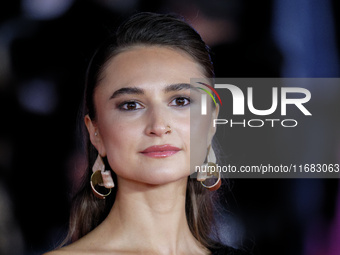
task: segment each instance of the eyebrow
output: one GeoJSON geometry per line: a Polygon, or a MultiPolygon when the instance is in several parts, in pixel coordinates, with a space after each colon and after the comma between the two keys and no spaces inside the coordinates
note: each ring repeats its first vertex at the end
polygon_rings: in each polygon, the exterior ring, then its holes
{"type": "Polygon", "coordinates": [[[140,88],[134,87],[126,87],[119,89],[112,94],[110,98],[111,99],[113,99],[121,95],[126,94],[144,94],[144,90],[140,88]]]}
{"type": "MultiPolygon", "coordinates": [[[[145,94],[145,90],[137,87],[125,87],[120,89],[119,89],[112,94],[110,98],[111,99],[117,98],[118,96],[126,94],[130,94],[140,95],[145,94]]],[[[197,90],[197,88],[190,84],[186,83],[179,83],[177,84],[171,84],[166,86],[163,90],[166,94],[167,93],[175,91],[185,90],[192,89],[197,90]]]]}
{"type": "Polygon", "coordinates": [[[194,88],[191,84],[185,83],[179,83],[177,84],[171,84],[166,86],[164,90],[165,93],[167,93],[175,91],[185,90],[194,88]]]}

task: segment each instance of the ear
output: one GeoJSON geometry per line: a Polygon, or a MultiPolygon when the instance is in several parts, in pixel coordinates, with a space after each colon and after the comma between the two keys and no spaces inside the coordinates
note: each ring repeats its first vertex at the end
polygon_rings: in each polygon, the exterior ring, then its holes
{"type": "MultiPolygon", "coordinates": [[[[212,139],[216,132],[216,125],[214,128],[213,124],[211,124],[208,135],[208,144],[211,144],[212,139]]],[[[219,112],[220,107],[218,103],[215,108],[216,109],[213,109],[211,117],[211,123],[213,123],[213,120],[218,118],[219,112]]]]}
{"type": "Polygon", "coordinates": [[[106,152],[105,148],[103,144],[103,140],[102,139],[99,131],[96,125],[95,124],[87,114],[84,118],[84,121],[88,131],[90,140],[92,144],[97,150],[101,157],[102,157],[106,156],[106,152]]]}

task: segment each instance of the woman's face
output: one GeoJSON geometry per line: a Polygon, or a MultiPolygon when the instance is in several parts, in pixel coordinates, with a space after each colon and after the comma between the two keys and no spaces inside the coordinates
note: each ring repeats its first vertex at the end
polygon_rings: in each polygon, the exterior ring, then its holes
{"type": "Polygon", "coordinates": [[[194,146],[197,164],[203,163],[209,145],[215,131],[212,127],[211,120],[215,111],[210,111],[207,116],[190,117],[190,112],[194,109],[200,109],[201,90],[191,88],[190,78],[204,78],[202,67],[184,52],[164,47],[150,46],[136,46],[120,53],[111,59],[106,65],[94,93],[94,100],[96,111],[96,121],[92,120],[86,115],[85,120],[91,141],[102,157],[106,156],[111,167],[118,177],[149,184],[162,184],[186,177],[190,174],[190,138],[200,141],[194,146]]]}

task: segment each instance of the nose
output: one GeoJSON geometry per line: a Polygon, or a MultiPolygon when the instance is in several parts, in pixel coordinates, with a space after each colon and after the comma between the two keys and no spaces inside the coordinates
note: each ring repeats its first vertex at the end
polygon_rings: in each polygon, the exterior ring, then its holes
{"type": "Polygon", "coordinates": [[[148,118],[146,127],[145,131],[146,135],[151,136],[156,136],[160,137],[164,135],[168,135],[172,133],[172,131],[169,123],[170,119],[170,117],[164,109],[159,108],[157,109],[150,109],[149,113],[147,118],[148,118]]]}

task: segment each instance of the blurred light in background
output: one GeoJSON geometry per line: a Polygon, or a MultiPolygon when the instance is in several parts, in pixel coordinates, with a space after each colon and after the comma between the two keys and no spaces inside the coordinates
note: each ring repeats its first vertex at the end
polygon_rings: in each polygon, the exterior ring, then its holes
{"type": "Polygon", "coordinates": [[[30,17],[30,18],[37,19],[45,20],[58,18],[59,17],[65,13],[72,5],[74,1],[75,0],[22,0],[21,4],[23,13],[30,17]]]}
{"type": "Polygon", "coordinates": [[[56,90],[56,84],[51,81],[46,80],[42,79],[35,79],[23,84],[18,88],[18,98],[19,102],[24,109],[33,113],[40,114],[44,115],[53,113],[56,109],[58,102],[58,94],[56,90]]]}
{"type": "Polygon", "coordinates": [[[339,77],[339,66],[335,33],[333,11],[331,5],[331,1],[327,0],[274,0],[272,31],[277,44],[283,54],[285,59],[283,64],[282,73],[283,77],[339,77]]]}

